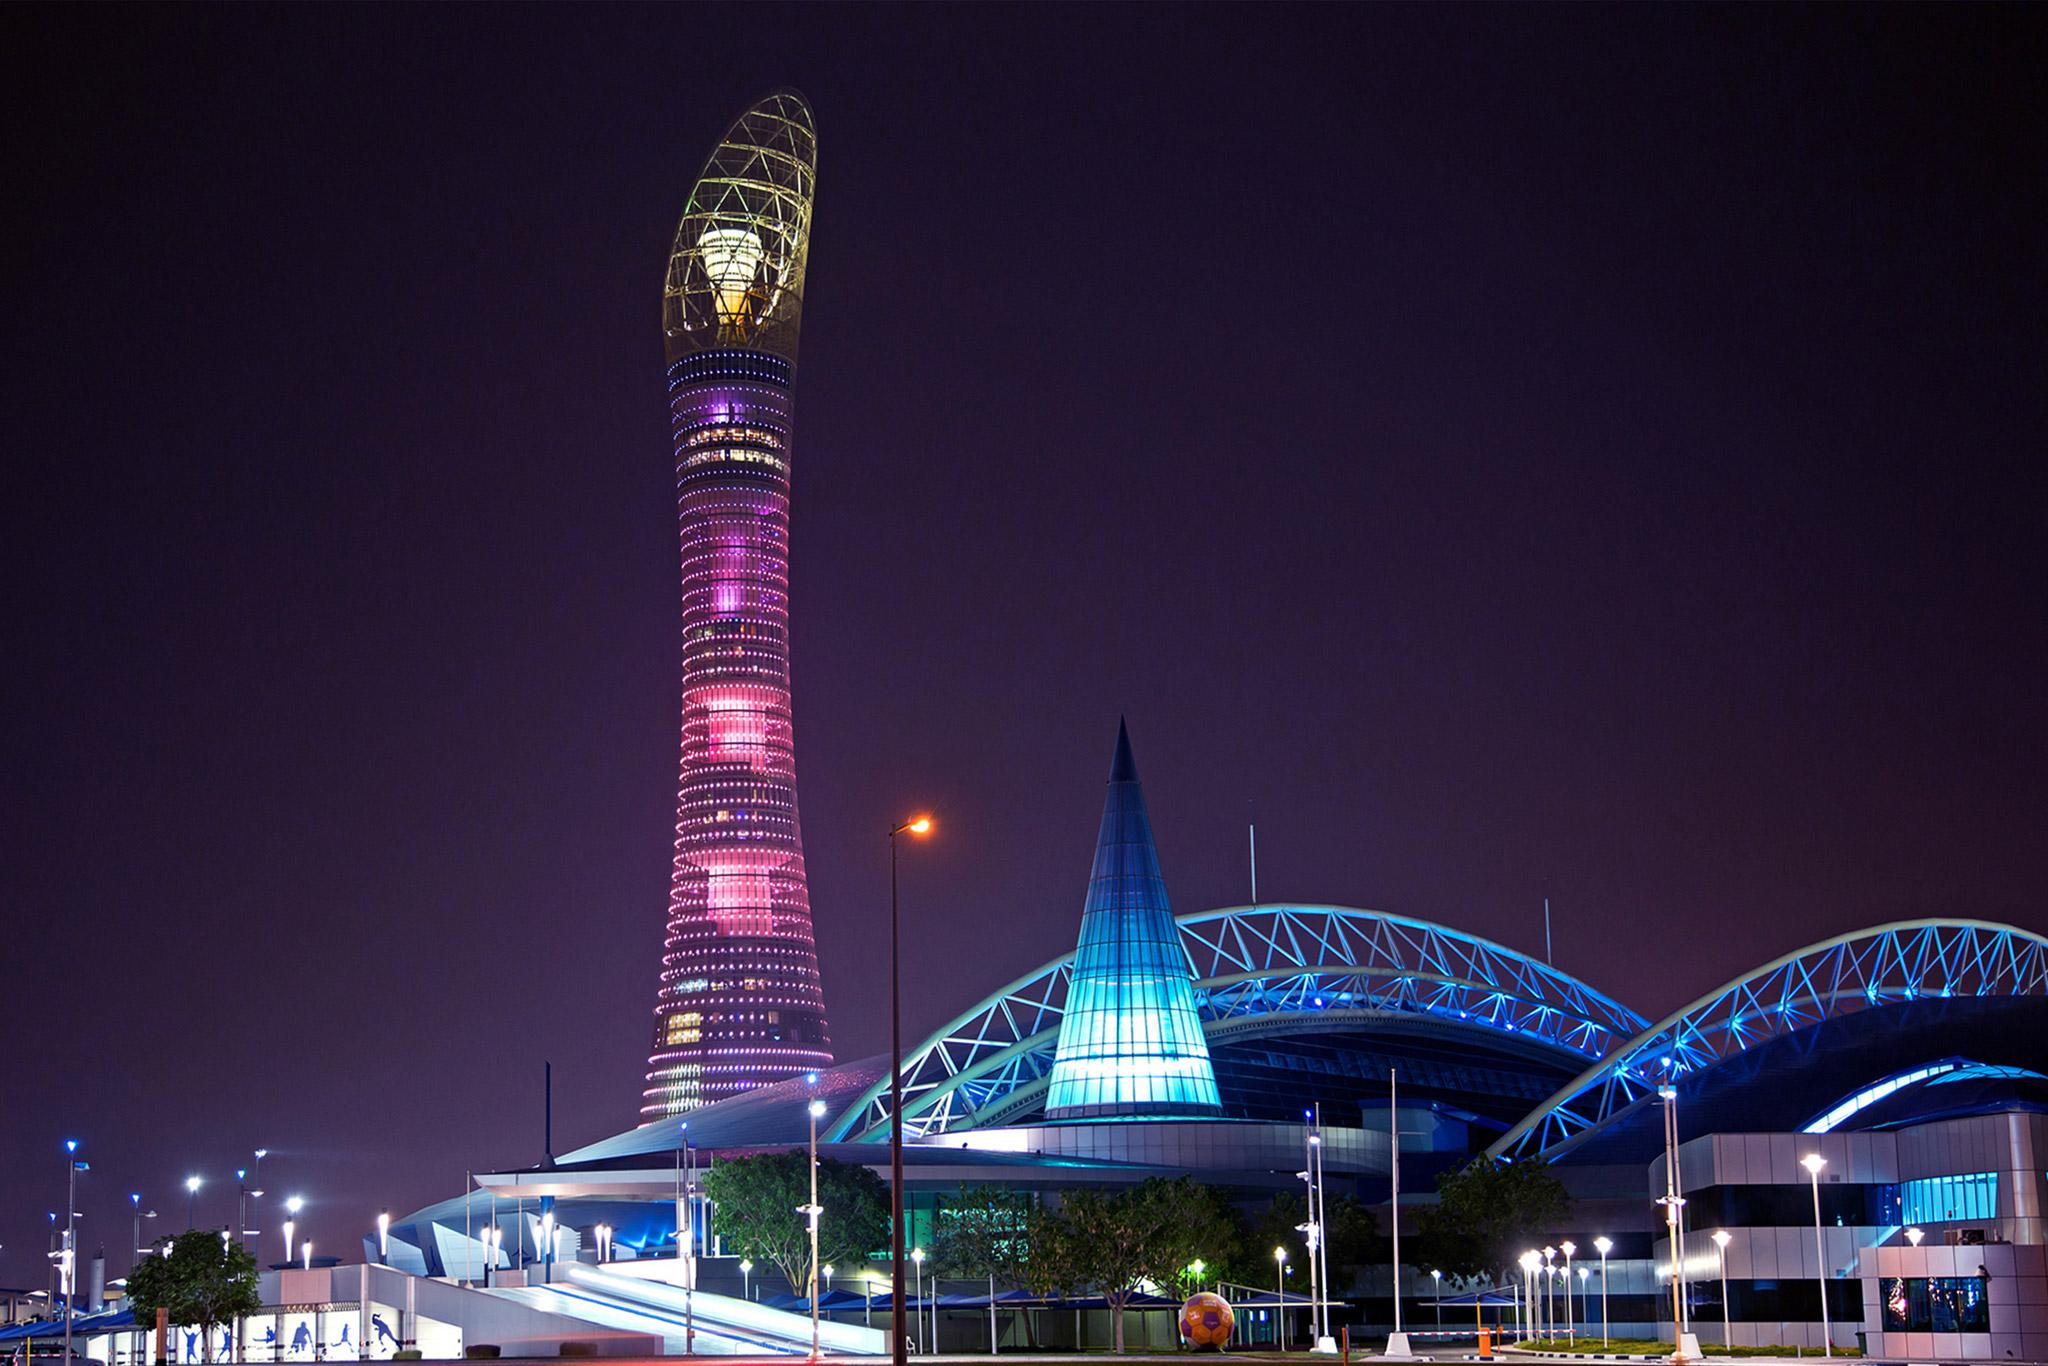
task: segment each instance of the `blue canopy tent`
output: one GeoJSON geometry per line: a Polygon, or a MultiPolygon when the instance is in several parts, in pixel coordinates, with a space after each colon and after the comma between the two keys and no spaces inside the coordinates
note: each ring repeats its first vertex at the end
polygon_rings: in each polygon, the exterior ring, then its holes
{"type": "MultiPolygon", "coordinates": [[[[124,1310],[76,1315],[71,1323],[74,1339],[114,1330],[134,1328],[135,1320],[132,1311],[124,1310]]],[[[65,1321],[60,1317],[14,1325],[0,1330],[0,1344],[24,1339],[41,1340],[51,1338],[62,1339],[65,1332],[65,1321]]]]}

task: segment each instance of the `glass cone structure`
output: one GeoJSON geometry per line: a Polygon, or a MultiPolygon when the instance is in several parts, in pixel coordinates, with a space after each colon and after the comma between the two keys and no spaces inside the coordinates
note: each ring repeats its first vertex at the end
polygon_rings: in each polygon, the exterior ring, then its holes
{"type": "Polygon", "coordinates": [[[1126,727],[1121,725],[1047,1097],[1046,1116],[1049,1120],[1125,1115],[1219,1114],[1219,1095],[1194,998],[1194,976],[1171,911],[1126,727]]]}
{"type": "Polygon", "coordinates": [[[816,143],[812,113],[800,94],[778,90],[741,114],[712,153],[693,189],[675,239],[662,296],[681,554],[682,659],[680,776],[667,929],[642,1114],[650,1118],[677,1114],[827,1065],[833,1060],[814,943],[796,795],[788,640],[788,575],[792,389],[815,179],[816,143]]]}

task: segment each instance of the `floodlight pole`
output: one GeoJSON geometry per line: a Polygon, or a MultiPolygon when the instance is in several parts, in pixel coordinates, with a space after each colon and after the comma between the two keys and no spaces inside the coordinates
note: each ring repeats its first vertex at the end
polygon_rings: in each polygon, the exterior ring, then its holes
{"type": "Polygon", "coordinates": [[[897,835],[907,831],[923,836],[933,824],[928,816],[915,816],[891,827],[887,832],[890,854],[890,994],[891,1028],[890,1152],[891,1226],[889,1257],[891,1264],[892,1297],[891,1314],[892,1331],[891,1354],[893,1366],[907,1366],[904,1260],[906,1246],[904,1216],[902,1054],[900,1019],[900,955],[897,835]]]}
{"type": "Polygon", "coordinates": [[[1680,1232],[1680,1196],[1678,1192],[1678,1156],[1676,1108],[1677,1091],[1675,1087],[1667,1084],[1658,1092],[1663,1103],[1667,1178],[1667,1190],[1663,1201],[1671,1254],[1671,1286],[1674,1321],[1674,1360],[1682,1360],[1684,1323],[1682,1276],[1683,1251],[1680,1232]]]}
{"type": "Polygon", "coordinates": [[[1800,1160],[1811,1176],[1816,1250],[1823,1330],[1824,1356],[1832,1358],[1832,1337],[1827,1298],[1828,1268],[1821,1219],[1818,1185],[1820,1171],[1827,1163],[1817,1154],[1811,1154],[1800,1160]]]}
{"type": "Polygon", "coordinates": [[[65,1363],[69,1366],[73,1358],[73,1310],[76,1294],[75,1188],[77,1172],[83,1164],[74,1159],[78,1144],[74,1139],[65,1142],[67,1167],[67,1201],[65,1239],[62,1264],[65,1299],[65,1326],[64,1341],[65,1363]]]}

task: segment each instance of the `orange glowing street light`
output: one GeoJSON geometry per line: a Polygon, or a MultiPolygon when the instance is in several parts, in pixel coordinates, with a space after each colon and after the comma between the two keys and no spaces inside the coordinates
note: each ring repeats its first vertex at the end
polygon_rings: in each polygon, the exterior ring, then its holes
{"type": "Polygon", "coordinates": [[[934,822],[928,814],[920,814],[891,828],[888,832],[891,872],[890,945],[891,993],[891,1049],[892,1057],[890,1103],[891,1216],[890,1252],[892,1292],[892,1366],[907,1366],[907,1347],[903,1261],[904,1247],[902,1131],[902,1053],[900,1033],[900,988],[897,835],[906,832],[922,837],[930,831],[934,822]]]}

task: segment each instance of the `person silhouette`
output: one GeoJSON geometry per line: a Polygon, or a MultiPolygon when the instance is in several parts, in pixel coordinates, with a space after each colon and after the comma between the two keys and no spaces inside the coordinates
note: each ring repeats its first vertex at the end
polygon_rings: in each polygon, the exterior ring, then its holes
{"type": "Polygon", "coordinates": [[[386,1341],[390,1342],[395,1350],[399,1347],[399,1341],[381,1315],[373,1314],[371,1320],[371,1324],[373,1331],[373,1345],[386,1341]]]}
{"type": "Polygon", "coordinates": [[[302,1321],[298,1324],[290,1345],[290,1352],[297,1353],[309,1350],[311,1343],[311,1333],[307,1323],[302,1321]]]}
{"type": "Polygon", "coordinates": [[[198,1354],[198,1346],[199,1330],[184,1330],[185,1349],[184,1358],[187,1363],[196,1361],[198,1354]]]}

